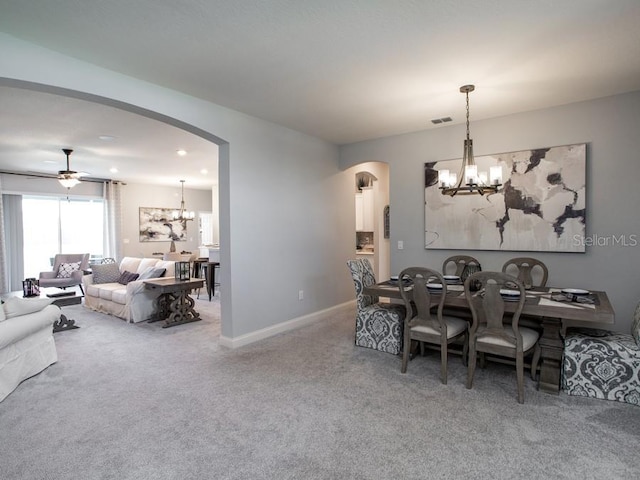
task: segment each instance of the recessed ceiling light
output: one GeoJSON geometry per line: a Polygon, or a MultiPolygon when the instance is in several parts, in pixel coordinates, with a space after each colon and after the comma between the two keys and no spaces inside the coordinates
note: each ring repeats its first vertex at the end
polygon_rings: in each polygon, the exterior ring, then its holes
{"type": "Polygon", "coordinates": [[[117,137],[110,135],[101,135],[98,137],[100,140],[107,141],[112,141],[117,137]]]}
{"type": "Polygon", "coordinates": [[[44,160],[43,164],[44,163],[49,164],[55,164],[58,162],[51,160],[44,160]]]}
{"type": "Polygon", "coordinates": [[[200,173],[204,175],[208,174],[208,170],[206,169],[202,169],[201,168],[200,173]]]}
{"type": "Polygon", "coordinates": [[[179,149],[178,151],[177,149],[177,153],[179,156],[183,156],[187,155],[187,151],[183,149],[179,149]]]}
{"type": "Polygon", "coordinates": [[[118,173],[118,169],[114,167],[113,167],[108,170],[112,173],[118,173]]]}

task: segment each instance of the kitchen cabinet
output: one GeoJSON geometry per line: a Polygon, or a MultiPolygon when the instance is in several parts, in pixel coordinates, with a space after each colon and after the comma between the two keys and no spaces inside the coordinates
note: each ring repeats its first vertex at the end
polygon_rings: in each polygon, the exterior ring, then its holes
{"type": "Polygon", "coordinates": [[[373,188],[364,187],[361,191],[355,194],[356,226],[356,231],[374,232],[374,195],[373,188]]]}

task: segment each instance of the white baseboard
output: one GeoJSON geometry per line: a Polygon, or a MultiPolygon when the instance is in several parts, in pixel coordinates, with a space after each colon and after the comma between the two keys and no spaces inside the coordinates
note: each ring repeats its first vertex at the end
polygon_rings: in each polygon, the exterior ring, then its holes
{"type": "Polygon", "coordinates": [[[309,325],[326,317],[332,313],[350,305],[356,301],[351,299],[351,301],[318,311],[299,317],[262,329],[233,338],[227,337],[221,335],[218,343],[222,346],[234,349],[271,337],[278,334],[290,331],[309,325]]]}

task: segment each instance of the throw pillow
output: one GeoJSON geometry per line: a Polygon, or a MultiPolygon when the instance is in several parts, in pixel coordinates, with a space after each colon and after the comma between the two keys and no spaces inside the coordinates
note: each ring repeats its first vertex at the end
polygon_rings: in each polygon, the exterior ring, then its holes
{"type": "Polygon", "coordinates": [[[12,297],[5,300],[3,307],[7,319],[40,311],[53,302],[55,298],[32,298],[34,299],[26,298],[12,297]]]}
{"type": "Polygon", "coordinates": [[[138,279],[139,275],[138,273],[134,273],[126,271],[124,271],[120,276],[117,281],[122,285],[126,285],[130,282],[135,280],[138,279]]]}
{"type": "Polygon", "coordinates": [[[148,279],[158,278],[162,277],[165,273],[167,269],[163,268],[150,267],[143,272],[142,272],[138,278],[139,280],[148,279]]]}
{"type": "Polygon", "coordinates": [[[68,278],[72,276],[73,272],[80,270],[80,262],[72,262],[70,263],[60,263],[58,271],[57,278],[68,278]]]}
{"type": "Polygon", "coordinates": [[[117,282],[120,276],[120,272],[117,264],[113,263],[110,264],[92,265],[93,279],[93,283],[96,284],[112,283],[117,282]]]}

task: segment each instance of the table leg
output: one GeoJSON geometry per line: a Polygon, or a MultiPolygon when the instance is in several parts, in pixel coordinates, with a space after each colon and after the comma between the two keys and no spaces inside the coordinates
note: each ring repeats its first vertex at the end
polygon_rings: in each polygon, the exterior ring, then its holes
{"type": "Polygon", "coordinates": [[[54,333],[68,330],[80,328],[79,326],[75,325],[75,320],[69,319],[63,314],[61,314],[59,320],[55,321],[53,325],[53,331],[54,333]]]}
{"type": "Polygon", "coordinates": [[[555,318],[544,318],[542,322],[543,332],[539,342],[541,350],[541,361],[539,385],[539,390],[548,393],[558,394],[560,389],[560,383],[561,369],[563,350],[563,343],[561,335],[561,319],[555,318]]]}
{"type": "Polygon", "coordinates": [[[201,320],[199,313],[195,311],[194,307],[195,303],[186,290],[182,290],[176,294],[166,294],[170,297],[169,310],[170,312],[162,328],[166,328],[181,324],[193,322],[201,320]]]}

